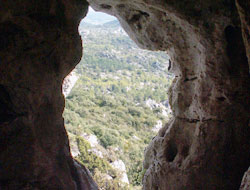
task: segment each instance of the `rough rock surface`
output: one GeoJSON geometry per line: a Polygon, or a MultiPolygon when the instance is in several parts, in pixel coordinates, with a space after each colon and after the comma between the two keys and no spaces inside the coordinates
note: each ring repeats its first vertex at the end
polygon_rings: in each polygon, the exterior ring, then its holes
{"type": "Polygon", "coordinates": [[[201,1],[189,0],[135,0],[131,1],[115,0],[87,0],[94,9],[116,16],[129,35],[140,47],[152,50],[160,50],[165,51],[171,56],[171,65],[170,70],[177,76],[170,90],[170,102],[174,116],[173,120],[166,125],[151,142],[145,153],[144,166],[147,170],[143,180],[144,190],[159,190],[207,189],[211,190],[216,189],[230,190],[239,189],[242,177],[250,164],[249,128],[250,94],[248,63],[246,53],[249,54],[248,42],[249,16],[249,7],[244,0],[238,2],[244,11],[241,15],[241,22],[234,0],[220,0],[216,1],[208,0],[201,1]],[[242,36],[243,31],[244,43],[242,36]]]}
{"type": "Polygon", "coordinates": [[[111,163],[111,165],[114,169],[118,170],[121,174],[121,180],[120,178],[121,182],[122,182],[126,184],[130,184],[129,183],[128,177],[126,171],[126,167],[123,161],[121,160],[115,160],[115,161],[111,163]]]}
{"type": "Polygon", "coordinates": [[[241,185],[240,190],[249,190],[250,188],[250,167],[247,172],[245,174],[242,181],[241,185]]]}
{"type": "Polygon", "coordinates": [[[248,0],[236,0],[236,3],[240,17],[241,21],[241,24],[242,34],[246,48],[247,58],[248,56],[249,69],[250,67],[250,10],[249,12],[250,6],[250,1],[248,0]]]}
{"type": "Polygon", "coordinates": [[[74,67],[80,59],[82,50],[81,43],[77,28],[81,18],[86,14],[87,4],[84,0],[80,1],[76,0],[67,1],[49,0],[24,1],[16,0],[10,1],[0,0],[0,189],[3,190],[43,190],[52,190],[97,189],[86,169],[73,160],[70,154],[67,135],[65,130],[62,115],[64,107],[64,100],[61,87],[63,79],[74,67]]]}
{"type": "MultiPolygon", "coordinates": [[[[249,94],[249,74],[246,53],[249,59],[249,0],[237,0],[237,8],[234,0],[199,0],[89,0],[90,4],[96,9],[116,16],[133,40],[142,48],[167,51],[171,58],[171,64],[169,68],[176,76],[175,80],[170,91],[170,102],[174,116],[173,120],[163,128],[150,144],[145,153],[145,160],[144,165],[147,170],[144,179],[144,190],[171,190],[216,189],[231,190],[238,189],[244,173],[250,164],[249,139],[249,115],[250,111],[249,94]]],[[[81,55],[81,44],[77,29],[77,25],[86,12],[87,5],[84,0],[38,0],[34,1],[30,0],[23,1],[17,0],[8,1],[0,0],[0,135],[0,189],[23,190],[32,189],[58,189],[62,190],[87,189],[98,189],[86,169],[73,160],[70,154],[67,136],[64,127],[62,115],[64,103],[61,87],[64,77],[72,70],[79,60],[81,55]]]]}
{"type": "Polygon", "coordinates": [[[62,89],[63,94],[65,97],[66,98],[70,93],[72,89],[76,83],[79,77],[77,75],[73,70],[64,80],[63,82],[62,89]]]}

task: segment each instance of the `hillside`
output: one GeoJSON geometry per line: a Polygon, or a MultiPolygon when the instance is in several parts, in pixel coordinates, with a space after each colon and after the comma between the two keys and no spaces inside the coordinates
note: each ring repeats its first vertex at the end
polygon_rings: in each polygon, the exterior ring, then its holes
{"type": "Polygon", "coordinates": [[[71,147],[71,151],[74,157],[86,165],[94,177],[100,187],[104,189],[140,189],[142,176],[144,172],[142,166],[143,155],[144,149],[162,126],[171,117],[171,113],[168,102],[167,91],[172,81],[172,77],[167,70],[169,57],[163,52],[152,52],[139,49],[129,38],[119,25],[118,21],[112,21],[101,25],[96,25],[81,23],[79,30],[84,43],[83,58],[74,71],[78,78],[77,82],[66,99],[66,105],[64,115],[65,123],[70,139],[71,147]]]}
{"type": "Polygon", "coordinates": [[[90,24],[98,25],[106,23],[111,21],[116,20],[116,18],[107,14],[100,12],[95,12],[90,6],[89,9],[87,17],[84,18],[84,22],[87,23],[92,23],[90,24]]]}

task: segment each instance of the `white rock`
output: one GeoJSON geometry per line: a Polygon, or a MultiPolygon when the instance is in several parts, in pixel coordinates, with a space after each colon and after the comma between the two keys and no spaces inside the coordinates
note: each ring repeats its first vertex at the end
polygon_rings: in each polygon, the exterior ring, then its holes
{"type": "Polygon", "coordinates": [[[162,121],[160,120],[158,120],[156,125],[152,128],[152,131],[157,132],[162,128],[162,121]]]}
{"type": "Polygon", "coordinates": [[[111,163],[111,164],[113,168],[118,170],[122,172],[124,172],[125,171],[126,173],[126,167],[123,161],[121,160],[117,160],[111,163]]]}
{"type": "Polygon", "coordinates": [[[82,137],[90,143],[91,147],[95,147],[99,144],[98,141],[97,137],[95,135],[83,133],[81,136],[82,137]]]}
{"type": "Polygon", "coordinates": [[[88,150],[88,152],[91,152],[97,156],[101,158],[103,158],[103,153],[102,152],[98,150],[93,148],[93,149],[88,150]]]}
{"type": "Polygon", "coordinates": [[[159,106],[159,105],[155,100],[149,99],[145,101],[146,106],[147,106],[152,110],[154,108],[160,107],[159,106]]]}
{"type": "Polygon", "coordinates": [[[64,79],[63,84],[62,90],[65,97],[67,97],[70,93],[71,91],[78,79],[78,77],[75,72],[72,72],[64,79]]]}
{"type": "Polygon", "coordinates": [[[123,161],[121,160],[117,160],[113,162],[112,161],[111,165],[113,168],[121,172],[121,182],[128,184],[129,184],[128,176],[127,175],[126,171],[126,167],[123,161]]]}
{"type": "Polygon", "coordinates": [[[80,150],[79,152],[78,146],[73,144],[70,148],[71,154],[73,157],[78,157],[76,156],[80,155],[80,150]]]}
{"type": "Polygon", "coordinates": [[[121,179],[120,178],[121,182],[128,184],[129,184],[129,182],[128,177],[126,173],[123,173],[121,179]]]}
{"type": "Polygon", "coordinates": [[[132,137],[137,140],[141,140],[135,135],[132,137]]]}
{"type": "Polygon", "coordinates": [[[168,116],[169,112],[167,112],[164,108],[162,111],[162,115],[164,116],[168,116]]]}
{"type": "Polygon", "coordinates": [[[103,174],[103,178],[107,180],[113,180],[113,179],[110,175],[106,174],[103,174]]]}

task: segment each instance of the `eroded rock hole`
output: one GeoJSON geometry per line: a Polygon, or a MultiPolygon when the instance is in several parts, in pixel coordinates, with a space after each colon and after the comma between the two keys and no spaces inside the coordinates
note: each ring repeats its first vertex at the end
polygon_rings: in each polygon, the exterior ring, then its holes
{"type": "Polygon", "coordinates": [[[11,106],[11,99],[7,90],[5,86],[1,85],[0,86],[0,124],[13,121],[17,116],[17,115],[13,110],[11,106]]]}
{"type": "Polygon", "coordinates": [[[228,42],[232,40],[235,36],[236,35],[236,31],[235,27],[234,27],[231,25],[230,25],[226,27],[225,30],[225,35],[226,39],[228,42]]]}
{"type": "Polygon", "coordinates": [[[181,156],[182,154],[183,158],[186,158],[188,156],[189,152],[189,146],[184,146],[181,151],[181,156]]]}
{"type": "Polygon", "coordinates": [[[222,102],[226,100],[226,98],[224,97],[217,97],[217,100],[222,102]]]}
{"type": "MultiPolygon", "coordinates": [[[[66,128],[69,136],[72,155],[89,169],[95,180],[101,188],[108,189],[139,189],[142,185],[142,178],[145,171],[142,166],[144,149],[161,128],[168,121],[171,116],[170,106],[168,100],[167,91],[172,81],[173,76],[168,72],[169,60],[169,56],[164,52],[154,52],[139,49],[120,26],[118,21],[102,13],[97,21],[91,14],[97,14],[90,10],[89,15],[82,22],[79,27],[79,31],[81,35],[84,49],[82,59],[74,71],[65,79],[64,86],[64,92],[66,99],[66,106],[64,114],[66,128]]],[[[139,13],[138,18],[142,16],[148,16],[148,13],[139,13]]]]}
{"type": "Polygon", "coordinates": [[[125,8],[125,5],[124,4],[120,4],[116,6],[118,7],[117,8],[121,9],[125,8]]]}
{"type": "Polygon", "coordinates": [[[130,23],[134,23],[138,21],[139,21],[139,20],[141,16],[140,14],[136,14],[134,15],[133,15],[131,19],[129,21],[130,23]]]}
{"type": "Polygon", "coordinates": [[[140,11],[136,11],[139,13],[133,15],[129,20],[130,23],[134,23],[138,22],[141,18],[142,17],[147,17],[145,18],[149,17],[149,14],[145,12],[140,11]]]}
{"type": "Polygon", "coordinates": [[[112,6],[105,4],[101,4],[100,7],[104,9],[111,9],[112,7],[112,6]]]}
{"type": "Polygon", "coordinates": [[[178,152],[178,150],[176,146],[176,144],[171,142],[170,144],[169,142],[169,144],[166,151],[166,160],[169,162],[173,162],[178,152]]]}
{"type": "Polygon", "coordinates": [[[227,42],[227,54],[229,58],[230,61],[228,62],[231,63],[227,65],[227,69],[231,76],[235,77],[238,75],[240,75],[240,69],[244,70],[243,69],[248,63],[247,57],[246,54],[246,50],[245,50],[240,27],[230,25],[226,27],[224,31],[225,35],[225,38],[227,42]]]}

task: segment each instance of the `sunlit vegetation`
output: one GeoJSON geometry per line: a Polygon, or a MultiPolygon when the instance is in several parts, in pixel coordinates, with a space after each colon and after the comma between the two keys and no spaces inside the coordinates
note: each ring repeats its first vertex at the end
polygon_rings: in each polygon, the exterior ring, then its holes
{"type": "Polygon", "coordinates": [[[149,98],[165,105],[168,99],[167,92],[172,80],[172,76],[167,71],[168,56],[163,52],[152,52],[141,50],[121,31],[119,25],[113,22],[104,26],[96,26],[86,25],[83,31],[84,51],[84,55],[80,63],[75,70],[79,78],[76,84],[69,95],[66,100],[66,106],[64,114],[65,122],[68,133],[75,138],[71,142],[78,146],[80,153],[76,158],[81,162],[90,170],[98,184],[105,189],[133,189],[140,188],[142,179],[144,172],[142,165],[144,149],[156,134],[152,129],[160,119],[163,123],[168,121],[170,115],[163,114],[161,107],[150,107],[145,103],[149,98]],[[128,176],[131,186],[121,186],[118,179],[119,174],[111,167],[109,163],[119,158],[125,163],[128,176]],[[100,146],[106,149],[107,154],[102,159],[93,153],[89,153],[90,145],[82,136],[83,132],[87,134],[94,134],[98,139],[100,146]],[[104,173],[110,176],[115,180],[111,181],[104,180],[104,173]],[[105,34],[114,32],[112,36],[105,34]]]}

